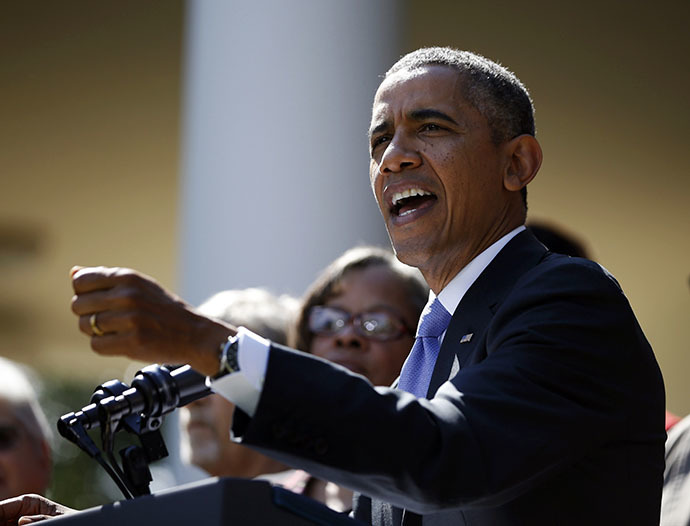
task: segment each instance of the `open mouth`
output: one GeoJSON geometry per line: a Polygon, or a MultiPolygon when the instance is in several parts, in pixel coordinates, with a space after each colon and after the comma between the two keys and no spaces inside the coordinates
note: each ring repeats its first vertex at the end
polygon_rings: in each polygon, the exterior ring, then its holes
{"type": "Polygon", "coordinates": [[[403,217],[408,215],[417,210],[430,206],[438,199],[435,195],[419,188],[410,188],[401,192],[397,192],[392,196],[391,214],[398,217],[403,217]]]}

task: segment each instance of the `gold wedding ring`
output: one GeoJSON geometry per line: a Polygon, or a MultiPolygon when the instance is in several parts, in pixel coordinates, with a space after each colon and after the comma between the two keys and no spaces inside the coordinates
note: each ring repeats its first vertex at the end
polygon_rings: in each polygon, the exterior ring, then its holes
{"type": "Polygon", "coordinates": [[[99,336],[105,335],[104,334],[104,332],[98,327],[96,318],[98,313],[94,313],[90,315],[89,320],[90,325],[92,329],[94,335],[99,336]]]}

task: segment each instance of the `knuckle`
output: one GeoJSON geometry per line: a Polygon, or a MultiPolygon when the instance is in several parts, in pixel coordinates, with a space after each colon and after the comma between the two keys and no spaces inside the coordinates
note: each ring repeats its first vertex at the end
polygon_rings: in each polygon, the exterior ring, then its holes
{"type": "Polygon", "coordinates": [[[109,276],[110,277],[118,277],[126,273],[129,269],[121,267],[101,267],[103,272],[109,276]]]}
{"type": "Polygon", "coordinates": [[[127,268],[118,268],[115,274],[122,283],[129,285],[134,285],[139,282],[140,278],[139,274],[135,271],[131,269],[127,268]]]}
{"type": "Polygon", "coordinates": [[[25,494],[20,497],[22,505],[24,505],[28,506],[41,499],[40,498],[37,494],[25,494]]]}
{"type": "Polygon", "coordinates": [[[121,307],[134,310],[140,307],[144,303],[145,297],[139,289],[130,284],[120,289],[118,296],[118,302],[121,307]]]}

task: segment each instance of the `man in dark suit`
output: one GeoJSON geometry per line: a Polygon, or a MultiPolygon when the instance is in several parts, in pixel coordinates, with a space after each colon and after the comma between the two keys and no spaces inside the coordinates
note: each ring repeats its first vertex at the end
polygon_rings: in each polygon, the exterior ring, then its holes
{"type": "Polygon", "coordinates": [[[146,277],[125,269],[75,268],[73,308],[95,351],[152,361],[187,362],[214,378],[213,388],[237,403],[233,429],[236,439],[278,459],[360,492],[355,504],[355,516],[376,525],[657,524],[659,516],[665,434],[663,381],[654,357],[617,282],[600,266],[590,261],[549,253],[525,228],[526,187],[538,171],[543,155],[535,137],[532,103],[522,83],[506,69],[478,55],[434,47],[408,54],[390,69],[375,95],[370,133],[372,185],[398,259],[420,269],[433,292],[418,327],[418,339],[401,373],[399,389],[374,388],[363,378],[331,364],[261,340],[250,333],[207,320],[146,277]]]}

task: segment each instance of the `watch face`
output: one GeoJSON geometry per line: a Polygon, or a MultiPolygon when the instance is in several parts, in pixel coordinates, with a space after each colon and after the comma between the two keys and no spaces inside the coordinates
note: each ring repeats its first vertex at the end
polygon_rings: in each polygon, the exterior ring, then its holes
{"type": "Polygon", "coordinates": [[[226,366],[226,370],[230,373],[239,371],[238,356],[238,344],[236,336],[226,348],[225,356],[226,366]]]}
{"type": "Polygon", "coordinates": [[[216,378],[239,371],[239,367],[237,355],[238,355],[238,339],[236,336],[228,339],[226,343],[225,343],[221,352],[220,368],[216,378]]]}

